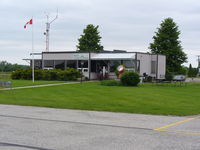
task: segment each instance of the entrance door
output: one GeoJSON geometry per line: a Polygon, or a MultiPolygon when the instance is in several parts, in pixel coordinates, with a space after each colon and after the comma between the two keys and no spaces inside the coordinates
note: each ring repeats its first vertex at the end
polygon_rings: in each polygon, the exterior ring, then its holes
{"type": "Polygon", "coordinates": [[[89,78],[89,71],[88,64],[88,60],[78,60],[78,65],[77,63],[78,67],[77,66],[78,70],[82,71],[83,75],[84,76],[89,78]]]}

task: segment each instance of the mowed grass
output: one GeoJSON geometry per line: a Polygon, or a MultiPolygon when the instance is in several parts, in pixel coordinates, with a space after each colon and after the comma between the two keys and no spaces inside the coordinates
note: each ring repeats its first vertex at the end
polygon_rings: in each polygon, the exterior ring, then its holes
{"type": "Polygon", "coordinates": [[[49,81],[37,80],[33,82],[31,81],[33,80],[11,80],[12,84],[12,87],[19,87],[30,86],[41,85],[48,84],[61,83],[68,82],[66,81],[49,81]]]}
{"type": "MultiPolygon", "coordinates": [[[[59,83],[63,83],[67,81],[47,81],[39,80],[35,80],[35,82],[32,82],[32,80],[12,80],[11,77],[11,73],[0,73],[0,81],[11,81],[12,83],[12,87],[21,87],[28,86],[41,85],[48,84],[59,83]]],[[[0,89],[2,88],[1,86],[0,89]]]]}
{"type": "Polygon", "coordinates": [[[9,72],[0,72],[0,80],[6,81],[11,80],[11,73],[9,72]]]}
{"type": "Polygon", "coordinates": [[[92,83],[88,83],[69,85],[64,85],[48,87],[44,87],[28,89],[22,89],[6,91],[0,91],[0,104],[13,104],[20,105],[37,106],[59,108],[79,109],[86,110],[108,111],[117,112],[135,113],[148,114],[171,115],[180,115],[178,116],[200,114],[200,84],[189,84],[186,86],[179,87],[171,86],[157,86],[150,84],[143,84],[138,87],[108,86],[101,86],[99,82],[92,83]]]}

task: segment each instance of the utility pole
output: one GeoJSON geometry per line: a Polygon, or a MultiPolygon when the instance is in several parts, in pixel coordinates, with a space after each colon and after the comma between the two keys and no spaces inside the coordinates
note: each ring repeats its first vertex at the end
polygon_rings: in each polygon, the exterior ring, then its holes
{"type": "Polygon", "coordinates": [[[200,55],[196,56],[198,57],[198,76],[200,76],[200,55]]]}
{"type": "Polygon", "coordinates": [[[49,36],[50,32],[50,26],[58,17],[58,11],[57,9],[57,14],[55,18],[51,21],[49,23],[49,15],[48,14],[46,15],[47,19],[46,26],[46,32],[44,32],[44,34],[46,37],[46,52],[49,52],[49,38],[50,34],[49,36]]]}

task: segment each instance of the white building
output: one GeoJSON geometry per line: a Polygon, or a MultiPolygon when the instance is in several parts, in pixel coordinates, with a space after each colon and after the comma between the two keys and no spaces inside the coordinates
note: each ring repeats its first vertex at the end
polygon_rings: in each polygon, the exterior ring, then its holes
{"type": "Polygon", "coordinates": [[[128,70],[132,70],[136,71],[142,76],[145,74],[152,77],[156,79],[163,79],[165,78],[166,66],[166,57],[165,55],[145,53],[136,52],[116,51],[105,51],[97,53],[91,52],[70,52],[64,51],[62,52],[42,52],[42,58],[40,59],[35,60],[35,66],[39,68],[46,69],[62,69],[73,68],[77,69],[82,70],[84,76],[89,78],[90,79],[98,79],[102,72],[106,73],[108,79],[112,79],[116,78],[115,72],[116,68],[120,65],[124,65],[127,71],[128,70]]]}

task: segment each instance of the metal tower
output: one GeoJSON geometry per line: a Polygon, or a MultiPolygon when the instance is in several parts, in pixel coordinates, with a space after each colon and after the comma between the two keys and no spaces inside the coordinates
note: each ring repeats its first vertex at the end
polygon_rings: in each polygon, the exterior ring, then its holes
{"type": "Polygon", "coordinates": [[[198,57],[198,76],[200,76],[200,55],[196,56],[198,57]]]}
{"type": "Polygon", "coordinates": [[[50,31],[50,26],[58,17],[58,11],[57,9],[57,14],[55,18],[51,21],[49,23],[49,15],[48,14],[46,15],[47,19],[46,26],[46,32],[44,32],[44,34],[46,37],[46,52],[49,52],[49,39],[50,33],[49,35],[50,31]]]}

